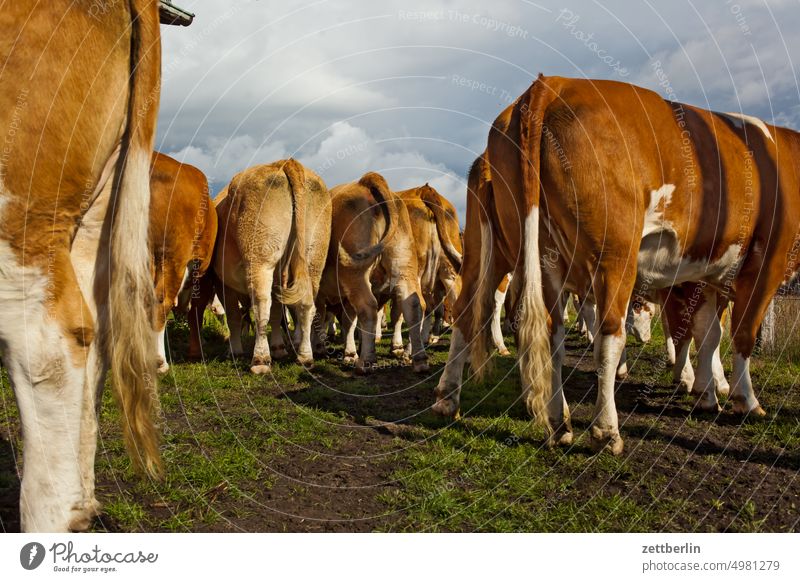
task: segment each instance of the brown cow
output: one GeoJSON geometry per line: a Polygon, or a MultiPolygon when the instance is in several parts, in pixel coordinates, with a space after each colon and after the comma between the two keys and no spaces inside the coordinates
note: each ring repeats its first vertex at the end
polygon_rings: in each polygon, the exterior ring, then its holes
{"type": "MultiPolygon", "coordinates": [[[[200,281],[210,266],[217,232],[217,215],[210,200],[207,180],[201,171],[190,165],[181,163],[166,155],[156,152],[153,156],[150,183],[151,192],[150,215],[150,242],[152,250],[156,301],[155,329],[158,333],[157,345],[159,373],[165,373],[169,368],[165,347],[165,332],[167,316],[176,304],[184,312],[191,304],[194,311],[190,318],[190,322],[202,317],[202,311],[206,304],[200,298],[200,281]]],[[[190,353],[199,353],[199,331],[195,325],[190,325],[190,353]]]]}
{"type": "MultiPolygon", "coordinates": [[[[420,187],[396,192],[404,203],[408,212],[416,254],[419,281],[426,308],[423,316],[422,337],[423,343],[428,343],[436,308],[447,299],[454,302],[460,291],[461,282],[457,272],[461,269],[462,251],[458,217],[455,207],[433,188],[426,184],[420,187]]],[[[395,302],[392,306],[392,320],[394,327],[392,350],[398,354],[405,353],[402,337],[402,316],[400,305],[395,302]]]]}
{"type": "MultiPolygon", "coordinates": [[[[695,385],[701,409],[718,410],[712,364],[721,333],[717,313],[717,292],[734,302],[732,315],[734,370],[730,399],[735,413],[763,415],[750,380],[749,362],[765,310],[779,285],[795,274],[800,256],[800,179],[795,162],[800,156],[799,134],[741,115],[715,113],[664,99],[653,92],[624,83],[541,77],[497,119],[490,132],[487,154],[491,164],[493,207],[482,249],[488,258],[498,253],[524,277],[520,331],[521,377],[532,410],[543,425],[555,429],[555,440],[568,443],[572,437],[559,374],[563,357],[563,326],[551,317],[564,289],[594,298],[598,307],[599,330],[595,340],[599,390],[589,438],[593,448],[620,453],[623,447],[614,400],[614,376],[624,344],[627,305],[635,287],[642,295],[685,282],[704,282],[704,301],[694,317],[705,324],[695,385]],[[557,250],[556,261],[540,261],[542,244],[557,250]]],[[[489,289],[479,289],[475,322],[483,321],[489,289]]],[[[497,282],[488,276],[485,282],[493,292],[497,282]]],[[[482,354],[472,354],[479,368],[482,354]]]]}
{"type": "Polygon", "coordinates": [[[254,307],[256,342],[250,370],[257,375],[270,372],[272,359],[286,355],[281,325],[284,305],[294,306],[297,317],[295,321],[302,331],[302,338],[297,350],[297,359],[302,365],[312,364],[311,331],[315,308],[314,301],[318,291],[330,239],[331,217],[331,198],[326,186],[318,175],[295,160],[289,159],[253,167],[238,174],[234,177],[216,208],[220,226],[214,260],[214,273],[223,286],[221,298],[227,315],[232,353],[237,356],[242,354],[241,334],[242,320],[240,304],[254,307]],[[271,335],[267,335],[268,323],[271,327],[271,335]]]}
{"type": "Polygon", "coordinates": [[[331,243],[318,299],[321,311],[329,305],[342,305],[343,332],[346,338],[345,360],[355,363],[357,373],[367,373],[376,362],[375,341],[379,305],[375,295],[391,295],[400,307],[409,325],[414,371],[421,372],[428,371],[428,361],[421,338],[421,326],[424,303],[419,283],[416,253],[407,210],[404,204],[389,188],[384,178],[376,173],[367,173],[357,182],[337,186],[331,190],[333,202],[333,223],[331,231],[331,243]],[[355,327],[358,322],[361,332],[361,356],[356,356],[355,327]]]}
{"type": "Polygon", "coordinates": [[[159,99],[160,67],[160,36],[157,0],[134,0],[107,5],[101,13],[91,4],[55,0],[47,3],[6,2],[0,13],[0,133],[5,140],[0,161],[0,301],[5,316],[0,324],[0,348],[19,406],[24,446],[24,468],[20,500],[21,526],[24,531],[62,531],[87,529],[98,507],[94,492],[94,465],[97,437],[97,404],[110,365],[127,445],[134,462],[155,477],[160,471],[158,440],[151,415],[156,401],[154,337],[152,326],[153,291],[148,240],[149,174],[159,99]]]}

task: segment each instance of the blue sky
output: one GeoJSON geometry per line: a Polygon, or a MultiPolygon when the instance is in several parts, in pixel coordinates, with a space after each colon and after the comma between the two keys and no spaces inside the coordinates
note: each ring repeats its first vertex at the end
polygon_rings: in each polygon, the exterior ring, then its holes
{"type": "Polygon", "coordinates": [[[651,88],[664,96],[715,110],[743,112],[782,125],[800,128],[800,85],[798,81],[800,3],[796,0],[753,0],[597,2],[459,1],[359,1],[175,0],[176,4],[197,14],[190,28],[163,27],[163,84],[157,148],[204,170],[216,193],[238,170],[291,155],[317,171],[330,187],[359,178],[366,171],[381,172],[395,190],[429,182],[455,203],[462,216],[465,205],[465,174],[473,159],[483,150],[490,122],[539,74],[616,79],[651,88]]]}

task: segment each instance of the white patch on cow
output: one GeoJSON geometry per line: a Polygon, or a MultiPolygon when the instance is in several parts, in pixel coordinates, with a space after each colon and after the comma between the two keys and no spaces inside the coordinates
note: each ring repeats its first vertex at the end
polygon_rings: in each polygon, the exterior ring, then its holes
{"type": "Polygon", "coordinates": [[[732,244],[717,261],[709,262],[702,260],[693,260],[682,256],[676,239],[671,231],[663,231],[657,235],[653,234],[643,239],[638,256],[638,282],[646,281],[651,289],[665,288],[689,281],[703,281],[713,285],[721,285],[724,281],[733,279],[741,266],[741,244],[732,244]]]}
{"type": "Polygon", "coordinates": [[[616,375],[617,379],[623,379],[627,376],[628,372],[627,359],[627,350],[624,346],[623,348],[617,368],[616,375]]]}
{"type": "Polygon", "coordinates": [[[720,354],[720,348],[718,345],[713,355],[713,359],[712,366],[715,384],[718,395],[728,396],[730,387],[725,375],[723,364],[722,365],[720,354]]]}
{"type": "Polygon", "coordinates": [[[675,343],[673,338],[670,336],[666,338],[666,344],[667,360],[670,364],[674,364],[676,358],[675,343]]]}
{"type": "Polygon", "coordinates": [[[211,312],[219,318],[225,317],[225,310],[218,296],[215,294],[212,301],[211,306],[211,312]]]}
{"type": "Polygon", "coordinates": [[[676,187],[674,184],[664,184],[660,188],[651,191],[649,204],[645,213],[642,237],[643,238],[652,233],[664,230],[671,229],[671,225],[664,218],[664,213],[671,200],[676,187]]]}
{"type": "Polygon", "coordinates": [[[651,329],[652,317],[655,310],[655,304],[646,301],[638,312],[634,309],[632,305],[629,305],[626,323],[626,332],[633,335],[639,341],[643,343],[649,342],[651,338],[651,329]]]}
{"type": "Polygon", "coordinates": [[[157,336],[158,372],[165,373],[169,370],[169,364],[167,358],[165,341],[166,343],[166,326],[158,332],[157,336]]]}
{"type": "Polygon", "coordinates": [[[504,355],[508,353],[507,347],[505,345],[502,332],[501,319],[501,314],[507,293],[498,289],[495,291],[493,316],[491,326],[491,332],[494,345],[499,352],[504,355]]]}
{"type": "Polygon", "coordinates": [[[392,349],[395,350],[403,349],[403,342],[402,331],[403,317],[402,312],[395,317],[393,333],[392,342],[392,349]]]}
{"type": "Polygon", "coordinates": [[[728,118],[739,128],[743,128],[746,122],[759,128],[767,138],[774,142],[774,139],[764,121],[758,118],[751,116],[738,113],[727,112],[721,114],[728,118]]]}
{"type": "Polygon", "coordinates": [[[735,353],[733,360],[733,384],[731,389],[730,398],[734,403],[734,411],[741,413],[751,412],[761,407],[754,393],[749,368],[750,358],[744,358],[740,353],[735,353]]]}
{"type": "Polygon", "coordinates": [[[617,371],[625,346],[625,322],[623,317],[620,321],[620,329],[617,335],[600,335],[595,338],[595,358],[598,365],[598,394],[594,414],[593,426],[609,433],[618,435],[618,416],[614,402],[615,382],[617,371]]]}
{"type": "Polygon", "coordinates": [[[691,393],[695,380],[695,373],[689,357],[691,342],[687,341],[681,344],[681,349],[676,353],[676,357],[673,368],[673,380],[678,383],[680,388],[687,393],[691,393]]]}

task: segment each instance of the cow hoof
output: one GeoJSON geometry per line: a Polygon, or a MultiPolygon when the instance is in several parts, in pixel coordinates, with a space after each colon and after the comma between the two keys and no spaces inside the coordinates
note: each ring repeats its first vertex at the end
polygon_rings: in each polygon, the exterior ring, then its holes
{"type": "Polygon", "coordinates": [[[589,437],[589,445],[592,451],[596,454],[607,451],[616,456],[623,453],[624,443],[618,432],[607,429],[601,429],[597,427],[591,427],[589,437]]]}
{"type": "Polygon", "coordinates": [[[343,362],[346,364],[351,365],[355,364],[358,357],[356,352],[350,353],[346,352],[343,357],[343,362]]]}
{"type": "Polygon", "coordinates": [[[710,414],[719,414],[722,410],[715,397],[713,401],[704,399],[700,397],[695,404],[695,409],[703,413],[710,414]]]}
{"type": "Polygon", "coordinates": [[[375,362],[365,362],[358,358],[355,363],[355,371],[357,375],[365,376],[371,374],[374,370],[375,362]]]}
{"type": "Polygon", "coordinates": [[[623,364],[619,366],[616,372],[616,379],[619,380],[624,380],[628,375],[628,368],[627,363],[623,363],[623,364]]]}
{"type": "Polygon", "coordinates": [[[745,416],[751,416],[761,418],[766,416],[766,412],[757,402],[753,408],[750,408],[746,402],[741,400],[734,400],[733,403],[732,410],[734,414],[745,416]]]}
{"type": "MultiPolygon", "coordinates": [[[[569,422],[567,422],[558,427],[548,439],[548,446],[552,448],[559,446],[572,446],[574,438],[572,430],[569,422]]],[[[551,423],[554,425],[557,423],[551,423]]]]}
{"type": "Polygon", "coordinates": [[[252,365],[250,369],[253,374],[258,375],[262,375],[267,374],[271,372],[271,365],[266,365],[260,364],[262,365],[252,365]]]}
{"type": "Polygon", "coordinates": [[[681,394],[691,394],[692,390],[693,382],[683,381],[676,381],[676,391],[681,394]]]}
{"type": "Polygon", "coordinates": [[[449,398],[443,398],[437,400],[431,407],[432,411],[436,414],[443,417],[456,419],[460,416],[459,401],[449,398]]]}
{"type": "Polygon", "coordinates": [[[428,339],[428,345],[433,345],[439,343],[440,339],[440,337],[438,336],[430,336],[428,339]]]}
{"type": "Polygon", "coordinates": [[[270,345],[270,352],[272,359],[282,359],[288,357],[289,354],[285,346],[282,344],[274,347],[270,345]]]}
{"type": "Polygon", "coordinates": [[[169,363],[164,360],[159,360],[157,367],[157,372],[160,374],[166,374],[169,370],[170,368],[169,363]]]}
{"type": "Polygon", "coordinates": [[[428,358],[416,360],[413,361],[413,369],[415,373],[423,373],[428,372],[430,368],[428,362],[428,358]]]}
{"type": "Polygon", "coordinates": [[[717,394],[722,397],[728,397],[730,392],[730,388],[729,384],[726,383],[717,387],[717,394]]]}
{"type": "Polygon", "coordinates": [[[503,349],[498,351],[499,355],[504,357],[512,355],[511,354],[511,353],[507,348],[503,348],[503,349]]]}
{"type": "Polygon", "coordinates": [[[92,499],[81,507],[72,509],[68,526],[69,531],[74,532],[83,532],[88,530],[91,526],[95,517],[99,515],[100,511],[100,504],[96,499],[92,499]]]}
{"type": "Polygon", "coordinates": [[[404,359],[406,356],[405,350],[404,346],[392,346],[391,352],[393,356],[399,359],[404,359]]]}
{"type": "Polygon", "coordinates": [[[564,432],[559,434],[556,434],[549,438],[547,444],[549,448],[564,447],[571,446],[574,440],[572,432],[564,432]]]}
{"type": "Polygon", "coordinates": [[[304,367],[304,368],[308,369],[312,368],[314,364],[314,360],[313,356],[298,356],[297,363],[304,367]]]}
{"type": "Polygon", "coordinates": [[[70,521],[68,528],[70,532],[78,533],[87,531],[91,527],[94,517],[87,512],[81,511],[73,510],[73,516],[70,521]]]}

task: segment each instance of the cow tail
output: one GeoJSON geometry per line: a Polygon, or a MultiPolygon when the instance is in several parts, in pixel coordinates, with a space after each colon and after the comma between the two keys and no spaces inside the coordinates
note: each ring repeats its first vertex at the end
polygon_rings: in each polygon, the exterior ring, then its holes
{"type": "Polygon", "coordinates": [[[307,192],[305,184],[305,172],[303,166],[294,159],[288,159],[282,168],[289,183],[293,206],[293,240],[289,241],[290,250],[289,267],[291,279],[290,284],[286,287],[281,286],[276,293],[277,300],[286,305],[306,304],[313,301],[313,290],[312,281],[306,257],[307,253],[306,236],[306,200],[307,192]]]}
{"type": "Polygon", "coordinates": [[[528,212],[524,224],[522,258],[522,291],[520,299],[520,323],[517,336],[518,344],[520,373],[527,407],[538,425],[542,426],[549,436],[552,430],[546,409],[552,394],[552,364],[550,346],[550,328],[549,315],[544,303],[539,246],[539,215],[541,188],[540,171],[544,113],[549,103],[555,99],[555,94],[548,88],[541,74],[519,103],[519,150],[521,174],[521,190],[524,207],[528,212]]]}
{"type": "Polygon", "coordinates": [[[433,213],[439,240],[445,254],[452,263],[457,273],[461,270],[462,260],[462,255],[455,247],[449,236],[447,227],[448,223],[454,223],[458,225],[457,218],[444,208],[439,200],[440,196],[434,189],[426,185],[422,188],[421,199],[432,213],[433,213]]]}
{"type": "Polygon", "coordinates": [[[125,444],[136,469],[155,479],[163,473],[155,418],[160,414],[156,381],[156,345],[152,323],[155,305],[154,287],[150,269],[151,258],[148,236],[150,196],[150,169],[159,101],[161,56],[158,3],[151,0],[129,0],[132,19],[129,94],[127,126],[122,140],[120,161],[112,201],[114,215],[110,244],[111,276],[109,294],[110,328],[104,342],[110,357],[114,393],[121,412],[125,444]]]}
{"type": "Polygon", "coordinates": [[[383,213],[386,224],[386,230],[378,243],[366,249],[351,254],[339,243],[338,255],[340,264],[346,267],[354,267],[365,264],[373,260],[384,251],[385,247],[394,237],[398,229],[399,215],[398,204],[401,203],[389,188],[384,178],[376,173],[371,172],[366,174],[359,180],[359,184],[367,188],[383,213]]]}
{"type": "Polygon", "coordinates": [[[481,382],[493,371],[493,361],[490,355],[489,340],[490,324],[493,314],[496,288],[491,285],[493,264],[493,253],[499,252],[495,244],[494,238],[498,233],[493,231],[499,224],[493,209],[495,205],[492,180],[489,178],[488,157],[485,153],[473,165],[470,171],[469,183],[474,185],[474,194],[479,202],[480,246],[479,268],[473,305],[472,324],[470,332],[470,365],[476,381],[481,382]]]}

